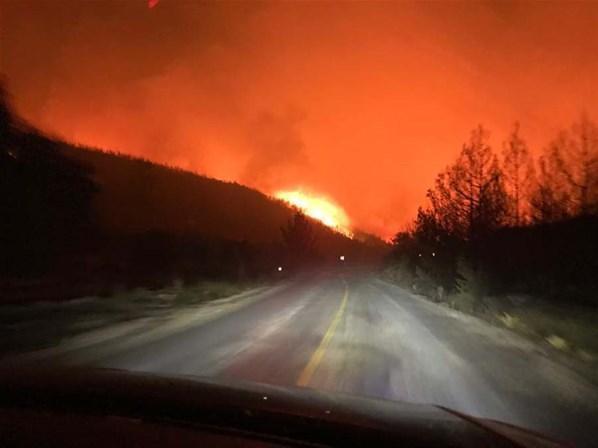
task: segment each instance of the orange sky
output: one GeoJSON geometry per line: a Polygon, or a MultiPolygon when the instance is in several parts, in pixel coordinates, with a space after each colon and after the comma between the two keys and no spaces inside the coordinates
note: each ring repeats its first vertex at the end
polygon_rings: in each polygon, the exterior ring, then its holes
{"type": "Polygon", "coordinates": [[[490,2],[486,3],[320,2],[233,3],[162,0],[150,10],[145,0],[83,2],[76,0],[45,1],[0,0],[0,67],[19,113],[41,128],[72,141],[143,156],[227,180],[236,180],[269,192],[302,187],[335,199],[346,211],[356,226],[388,238],[412,217],[438,171],[453,159],[472,128],[479,122],[491,129],[493,145],[498,148],[515,120],[521,120],[522,131],[534,150],[538,150],[583,110],[598,118],[598,2],[535,3],[490,2]]]}

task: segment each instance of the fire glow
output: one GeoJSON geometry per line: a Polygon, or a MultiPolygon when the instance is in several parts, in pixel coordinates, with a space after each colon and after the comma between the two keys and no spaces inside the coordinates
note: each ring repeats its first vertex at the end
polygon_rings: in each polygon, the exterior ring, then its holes
{"type": "Polygon", "coordinates": [[[279,191],[274,194],[275,197],[284,201],[291,205],[296,207],[302,211],[308,216],[323,223],[325,225],[349,237],[353,235],[350,229],[350,221],[344,210],[339,206],[328,199],[298,190],[294,191],[279,191]]]}

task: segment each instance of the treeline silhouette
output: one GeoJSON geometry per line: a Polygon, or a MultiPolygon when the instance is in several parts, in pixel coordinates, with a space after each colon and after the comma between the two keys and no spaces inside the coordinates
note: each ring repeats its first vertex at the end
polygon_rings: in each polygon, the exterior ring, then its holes
{"type": "Polygon", "coordinates": [[[488,295],[529,294],[557,302],[580,305],[598,306],[598,127],[584,113],[569,129],[561,131],[534,161],[517,123],[498,154],[488,144],[489,132],[480,125],[472,131],[469,141],[464,144],[455,162],[438,174],[434,186],[427,191],[427,204],[419,208],[417,217],[408,228],[395,236],[391,260],[396,280],[439,300],[452,293],[467,294],[472,300],[472,307],[483,307],[483,298],[488,295]]]}
{"type": "Polygon", "coordinates": [[[86,167],[61,155],[59,149],[60,144],[44,137],[18,119],[9,107],[4,90],[0,89],[0,164],[1,168],[0,183],[0,255],[0,269],[3,274],[15,276],[21,273],[40,274],[53,263],[60,263],[58,253],[68,256],[79,243],[84,234],[91,227],[91,199],[97,189],[86,167]]]}
{"type": "Polygon", "coordinates": [[[63,299],[90,294],[110,294],[116,290],[139,286],[158,287],[177,281],[193,281],[206,278],[218,278],[238,281],[279,275],[277,267],[286,263],[296,268],[309,264],[330,262],[342,254],[361,261],[378,259],[386,246],[378,240],[353,240],[303,216],[283,203],[242,185],[224,182],[126,155],[73,145],[45,136],[18,118],[11,109],[5,91],[1,89],[0,108],[0,227],[0,292],[4,301],[38,299],[63,299]],[[291,226],[298,219],[304,221],[312,237],[308,251],[296,247],[298,238],[293,234],[304,230],[291,226]]]}

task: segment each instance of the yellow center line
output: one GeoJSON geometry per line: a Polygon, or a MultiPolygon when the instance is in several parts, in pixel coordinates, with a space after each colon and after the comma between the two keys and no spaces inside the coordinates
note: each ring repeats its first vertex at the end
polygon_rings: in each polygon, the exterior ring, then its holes
{"type": "Polygon", "coordinates": [[[344,312],[348,298],[348,288],[345,281],[345,289],[343,298],[341,304],[327,330],[319,345],[313,354],[310,360],[301,373],[297,381],[297,385],[301,386],[305,386],[310,383],[311,378],[318,367],[331,340],[344,312]]]}

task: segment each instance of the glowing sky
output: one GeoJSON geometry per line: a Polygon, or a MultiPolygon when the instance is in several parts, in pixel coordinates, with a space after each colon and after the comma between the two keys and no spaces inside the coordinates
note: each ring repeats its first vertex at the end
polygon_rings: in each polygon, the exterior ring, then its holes
{"type": "Polygon", "coordinates": [[[278,2],[268,3],[161,0],[148,9],[148,0],[60,1],[3,0],[0,4],[0,67],[19,112],[38,127],[72,141],[114,149],[254,186],[268,193],[305,188],[330,198],[343,207],[356,227],[388,237],[414,216],[437,172],[453,159],[471,130],[480,121],[492,130],[492,144],[498,148],[515,120],[521,120],[522,132],[536,152],[563,126],[568,125],[583,110],[598,118],[598,2],[490,2],[486,3],[428,2],[278,2]]]}

